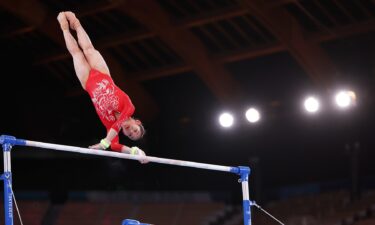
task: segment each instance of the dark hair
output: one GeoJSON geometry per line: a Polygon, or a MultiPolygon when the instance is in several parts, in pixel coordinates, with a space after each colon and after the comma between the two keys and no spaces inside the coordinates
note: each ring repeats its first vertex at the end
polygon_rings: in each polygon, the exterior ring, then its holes
{"type": "Polygon", "coordinates": [[[141,124],[139,124],[141,134],[140,135],[139,139],[143,138],[143,137],[146,133],[146,131],[143,125],[141,124]]]}

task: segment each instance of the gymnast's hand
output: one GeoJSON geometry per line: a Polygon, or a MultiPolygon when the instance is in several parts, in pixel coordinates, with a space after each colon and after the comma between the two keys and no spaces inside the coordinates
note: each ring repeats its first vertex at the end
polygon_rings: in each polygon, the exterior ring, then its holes
{"type": "Polygon", "coordinates": [[[101,140],[100,143],[99,143],[95,145],[89,146],[89,148],[103,150],[108,149],[111,144],[112,143],[105,138],[101,140]]]}
{"type": "Polygon", "coordinates": [[[133,155],[137,155],[140,156],[141,159],[138,161],[143,164],[144,164],[149,162],[145,153],[145,152],[137,147],[131,147],[130,150],[129,154],[133,155]]]}

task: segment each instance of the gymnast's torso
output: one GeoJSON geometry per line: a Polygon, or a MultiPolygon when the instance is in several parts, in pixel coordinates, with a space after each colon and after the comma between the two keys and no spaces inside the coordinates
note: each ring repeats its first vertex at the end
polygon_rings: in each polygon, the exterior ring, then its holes
{"type": "Polygon", "coordinates": [[[129,118],[134,112],[134,107],[128,95],[115,85],[111,77],[110,76],[99,71],[91,68],[88,79],[86,83],[86,89],[95,107],[97,113],[104,126],[108,129],[113,128],[118,131],[120,127],[122,121],[118,121],[119,119],[123,120],[129,118]],[[114,128],[113,125],[118,122],[118,126],[114,128]],[[116,114],[119,115],[116,118],[116,114]]]}

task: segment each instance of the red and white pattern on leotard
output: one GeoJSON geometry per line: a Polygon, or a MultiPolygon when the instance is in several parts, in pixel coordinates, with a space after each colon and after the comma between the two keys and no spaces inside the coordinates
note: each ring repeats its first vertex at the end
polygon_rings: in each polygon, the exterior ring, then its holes
{"type": "Polygon", "coordinates": [[[115,92],[115,88],[109,80],[103,79],[101,81],[96,83],[96,87],[92,93],[92,101],[97,111],[100,115],[102,117],[109,121],[115,121],[116,119],[114,115],[113,111],[118,111],[119,105],[119,97],[114,94],[115,92]]]}

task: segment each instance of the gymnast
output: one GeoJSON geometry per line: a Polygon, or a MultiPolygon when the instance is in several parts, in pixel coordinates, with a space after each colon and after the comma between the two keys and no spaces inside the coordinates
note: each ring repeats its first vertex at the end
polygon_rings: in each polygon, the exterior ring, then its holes
{"type": "MultiPolygon", "coordinates": [[[[110,148],[114,151],[136,155],[147,156],[142,150],[136,147],[129,147],[120,144],[118,135],[120,130],[122,129],[123,134],[132,140],[139,140],[144,136],[145,130],[140,120],[132,118],[135,108],[128,95],[115,85],[111,77],[109,69],[104,59],[98,50],[95,49],[88,35],[73,12],[67,11],[65,12],[60,12],[57,19],[63,32],[64,39],[68,50],[72,57],[74,66],[75,72],[84,90],[88,92],[100,119],[107,131],[107,135],[97,144],[90,146],[89,148],[102,150],[110,148]],[[74,30],[77,35],[78,42],[70,32],[70,29],[74,30]]],[[[142,163],[147,163],[147,157],[143,157],[140,161],[142,163]]]]}

